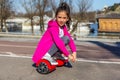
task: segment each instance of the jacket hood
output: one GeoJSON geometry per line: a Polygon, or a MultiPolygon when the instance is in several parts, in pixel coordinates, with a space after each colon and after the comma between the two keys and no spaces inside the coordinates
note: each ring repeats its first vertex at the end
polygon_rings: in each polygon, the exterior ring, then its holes
{"type": "Polygon", "coordinates": [[[52,19],[52,21],[51,19],[48,23],[48,27],[51,27],[55,26],[56,27],[57,26],[58,27],[57,21],[52,19]]]}
{"type": "MultiPolygon", "coordinates": [[[[56,20],[53,19],[49,21],[48,24],[48,28],[53,27],[59,27],[59,26],[56,20]]],[[[64,26],[65,28],[65,25],[64,26]]]]}

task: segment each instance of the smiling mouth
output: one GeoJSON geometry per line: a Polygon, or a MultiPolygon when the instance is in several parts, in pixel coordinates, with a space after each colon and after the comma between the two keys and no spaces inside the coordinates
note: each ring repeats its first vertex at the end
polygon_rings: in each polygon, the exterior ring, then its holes
{"type": "Polygon", "coordinates": [[[58,25],[63,26],[65,24],[60,24],[58,25]]]}
{"type": "Polygon", "coordinates": [[[61,23],[60,21],[60,25],[63,25],[62,21],[61,23]]]}

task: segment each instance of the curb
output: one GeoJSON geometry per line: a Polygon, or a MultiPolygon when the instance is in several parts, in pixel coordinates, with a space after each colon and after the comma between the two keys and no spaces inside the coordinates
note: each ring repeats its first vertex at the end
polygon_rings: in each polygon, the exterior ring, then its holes
{"type": "MultiPolygon", "coordinates": [[[[120,40],[119,36],[117,37],[101,36],[96,36],[98,37],[77,37],[75,41],[96,41],[109,42],[120,42],[120,40]]],[[[37,35],[25,34],[12,34],[0,33],[0,37],[9,38],[26,38],[39,39],[41,38],[41,35],[37,35]]]]}
{"type": "Polygon", "coordinates": [[[42,36],[38,35],[22,35],[10,34],[0,34],[0,37],[4,37],[17,38],[38,38],[38,39],[42,36]]]}

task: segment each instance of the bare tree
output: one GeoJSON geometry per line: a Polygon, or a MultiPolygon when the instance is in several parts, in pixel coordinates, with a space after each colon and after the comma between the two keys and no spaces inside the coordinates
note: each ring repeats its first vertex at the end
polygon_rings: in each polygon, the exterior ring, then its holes
{"type": "Polygon", "coordinates": [[[93,0],[77,0],[76,3],[78,7],[79,11],[77,15],[76,14],[75,18],[77,21],[73,26],[73,28],[71,32],[72,34],[77,28],[77,26],[80,21],[84,21],[87,20],[87,12],[92,6],[93,0]]]}
{"type": "Polygon", "coordinates": [[[51,7],[52,11],[52,18],[56,17],[55,16],[55,12],[57,8],[58,5],[54,2],[57,0],[49,0],[49,6],[51,7]]]}
{"type": "Polygon", "coordinates": [[[6,19],[11,16],[12,11],[13,13],[12,9],[13,7],[12,6],[12,2],[14,1],[10,0],[0,0],[0,12],[1,26],[0,31],[4,30],[3,29],[3,24],[4,24],[6,32],[8,32],[8,30],[6,24],[6,19]]]}
{"type": "Polygon", "coordinates": [[[54,18],[55,16],[55,12],[57,8],[60,3],[64,2],[68,3],[72,11],[72,0],[60,0],[56,2],[55,1],[57,0],[49,0],[50,6],[52,9],[52,15],[53,13],[52,17],[54,18]]]}
{"type": "Polygon", "coordinates": [[[79,19],[77,20],[85,20],[87,18],[86,13],[91,7],[93,2],[92,0],[78,0],[77,4],[78,2],[79,14],[79,19]]]}
{"type": "Polygon", "coordinates": [[[31,31],[34,36],[34,32],[33,21],[33,16],[35,16],[37,10],[36,7],[36,0],[24,0],[24,2],[22,4],[26,12],[28,18],[30,19],[31,23],[31,31]]]}
{"type": "Polygon", "coordinates": [[[40,18],[39,22],[40,26],[40,31],[42,35],[45,29],[44,28],[44,19],[45,11],[48,6],[48,0],[37,0],[37,8],[38,14],[40,18]]]}
{"type": "Polygon", "coordinates": [[[69,5],[70,9],[71,13],[72,12],[73,6],[73,0],[60,0],[60,3],[65,2],[69,5]]]}
{"type": "Polygon", "coordinates": [[[60,3],[67,1],[65,0],[60,0],[60,3]]]}

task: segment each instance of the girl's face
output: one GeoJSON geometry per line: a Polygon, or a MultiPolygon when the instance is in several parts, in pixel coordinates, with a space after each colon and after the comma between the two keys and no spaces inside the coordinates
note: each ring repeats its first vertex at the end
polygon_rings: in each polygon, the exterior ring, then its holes
{"type": "Polygon", "coordinates": [[[62,11],[58,12],[58,13],[56,17],[57,22],[60,27],[61,27],[66,24],[67,20],[68,22],[68,17],[65,11],[62,11]]]}

